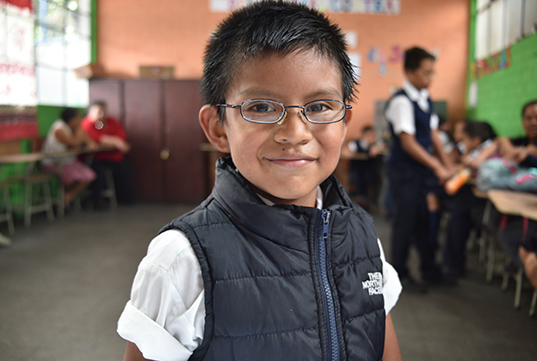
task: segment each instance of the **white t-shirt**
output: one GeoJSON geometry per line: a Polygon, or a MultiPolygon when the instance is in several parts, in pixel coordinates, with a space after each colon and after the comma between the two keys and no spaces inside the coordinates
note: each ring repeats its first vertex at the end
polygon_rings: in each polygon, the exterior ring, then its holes
{"type": "MultiPolygon", "coordinates": [[[[155,237],[150,244],[146,255],[140,264],[132,286],[131,296],[118,322],[117,332],[124,339],[136,344],[145,358],[163,361],[176,361],[187,360],[198,346],[202,344],[205,322],[205,309],[204,290],[201,269],[194,251],[189,241],[183,233],[177,230],[169,230],[155,237]]],[[[394,268],[386,262],[380,240],[378,240],[383,267],[383,290],[386,314],[395,306],[402,289],[398,276],[394,268]]]]}
{"type": "MultiPolygon", "coordinates": [[[[398,135],[402,132],[412,135],[415,135],[415,125],[414,108],[411,100],[417,102],[418,106],[425,112],[429,112],[429,105],[428,103],[429,93],[427,89],[423,89],[419,90],[406,80],[403,84],[403,89],[409,97],[402,95],[395,96],[389,103],[385,113],[386,119],[392,124],[395,134],[398,135]]],[[[439,122],[438,114],[432,113],[430,121],[430,129],[437,129],[439,122]]]]}
{"type": "MultiPolygon", "coordinates": [[[[67,145],[58,141],[55,135],[56,130],[60,129],[64,131],[67,135],[73,135],[71,128],[63,120],[59,119],[54,122],[51,126],[44,141],[42,149],[43,153],[48,153],[63,152],[69,149],[67,145]]],[[[42,163],[45,164],[54,164],[59,161],[53,157],[43,158],[42,163]]],[[[61,161],[65,164],[73,163],[76,159],[76,157],[63,157],[61,161]]]]}

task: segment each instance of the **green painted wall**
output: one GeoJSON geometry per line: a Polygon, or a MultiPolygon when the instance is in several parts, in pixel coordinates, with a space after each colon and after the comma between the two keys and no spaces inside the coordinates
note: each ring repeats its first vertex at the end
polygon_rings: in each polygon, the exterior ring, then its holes
{"type": "MultiPolygon", "coordinates": [[[[54,121],[60,118],[60,114],[64,107],[60,106],[38,105],[37,110],[37,118],[39,130],[39,135],[44,136],[46,135],[50,127],[54,121]]],[[[85,108],[78,108],[81,115],[85,114],[85,108]]]]}
{"type": "MultiPolygon", "coordinates": [[[[494,128],[498,135],[511,137],[524,135],[521,118],[521,109],[523,104],[532,99],[537,99],[537,34],[533,34],[512,45],[510,51],[511,58],[509,67],[484,76],[477,79],[477,107],[470,107],[467,100],[467,115],[469,119],[488,121],[494,128]]],[[[469,94],[469,87],[472,80],[471,66],[474,61],[473,57],[475,44],[474,33],[475,26],[476,0],[471,0],[471,16],[470,33],[469,64],[467,88],[467,94],[469,94]]]]}

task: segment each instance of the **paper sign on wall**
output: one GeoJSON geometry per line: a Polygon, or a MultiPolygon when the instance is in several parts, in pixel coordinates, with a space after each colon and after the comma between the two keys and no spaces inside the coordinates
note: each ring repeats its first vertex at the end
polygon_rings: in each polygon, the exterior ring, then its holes
{"type": "MultiPolygon", "coordinates": [[[[294,0],[289,2],[301,3],[324,12],[349,13],[373,14],[396,15],[400,14],[401,0],[294,0]]],[[[261,0],[210,0],[210,8],[212,12],[228,12],[261,0]]]]}

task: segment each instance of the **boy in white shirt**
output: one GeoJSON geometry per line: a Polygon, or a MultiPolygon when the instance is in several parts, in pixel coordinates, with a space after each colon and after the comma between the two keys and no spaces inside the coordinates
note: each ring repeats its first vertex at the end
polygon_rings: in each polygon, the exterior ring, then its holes
{"type": "Polygon", "coordinates": [[[205,104],[200,111],[200,123],[210,141],[222,152],[231,154],[217,161],[215,186],[210,197],[194,210],[170,223],[152,242],[136,276],[129,301],[119,321],[118,333],[128,341],[124,360],[358,360],[400,360],[399,347],[389,312],[396,302],[401,289],[396,273],[386,261],[369,215],[352,202],[332,173],[337,165],[351,114],[349,105],[356,83],[342,32],[322,14],[299,4],[268,1],[253,4],[231,14],[214,32],[207,48],[201,90],[205,104]]]}

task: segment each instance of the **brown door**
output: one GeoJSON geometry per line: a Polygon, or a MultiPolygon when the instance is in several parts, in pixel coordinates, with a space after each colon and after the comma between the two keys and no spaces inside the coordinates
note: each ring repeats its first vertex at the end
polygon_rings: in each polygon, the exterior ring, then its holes
{"type": "Polygon", "coordinates": [[[134,182],[137,199],[141,201],[163,201],[166,197],[162,186],[164,177],[164,167],[160,157],[160,152],[163,147],[163,134],[164,124],[162,114],[163,84],[161,80],[143,79],[124,80],[124,108],[125,126],[132,149],[127,158],[132,165],[134,182]]]}
{"type": "Polygon", "coordinates": [[[202,102],[199,93],[199,80],[166,80],[164,84],[164,146],[162,150],[163,154],[168,159],[164,160],[164,192],[166,201],[194,203],[200,202],[206,195],[206,174],[203,154],[199,145],[206,140],[198,121],[198,115],[202,102]]]}

